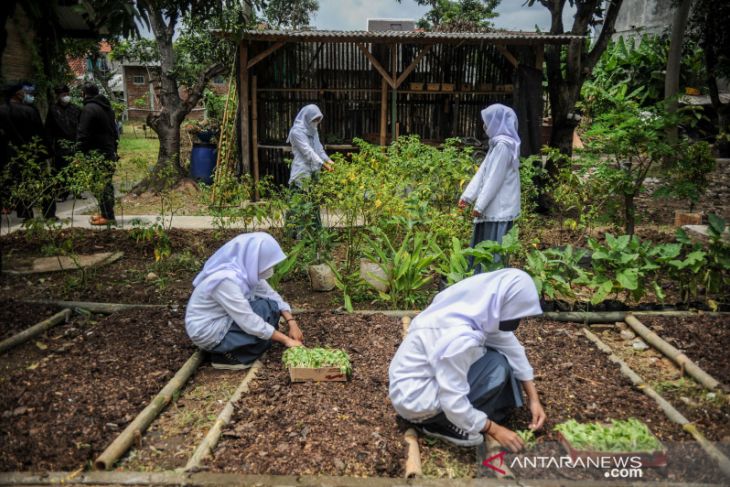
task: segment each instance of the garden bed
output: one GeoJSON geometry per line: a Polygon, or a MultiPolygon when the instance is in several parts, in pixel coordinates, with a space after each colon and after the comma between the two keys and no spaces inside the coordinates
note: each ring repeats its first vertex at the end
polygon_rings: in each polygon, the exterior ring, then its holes
{"type": "Polygon", "coordinates": [[[33,366],[11,371],[2,382],[0,429],[1,433],[0,471],[33,470],[73,470],[83,467],[106,447],[121,430],[163,386],[189,357],[194,349],[185,335],[182,313],[165,310],[132,310],[105,317],[95,324],[81,328],[58,353],[49,353],[33,366]]]}
{"type": "Polygon", "coordinates": [[[405,430],[400,427],[388,398],[388,367],[401,338],[402,327],[399,319],[376,315],[361,316],[326,313],[306,313],[298,316],[307,346],[326,346],[344,349],[350,356],[354,373],[348,382],[290,383],[289,372],[281,363],[282,347],[276,346],[263,357],[263,366],[250,386],[250,390],[238,403],[232,420],[223,433],[222,438],[209,463],[212,470],[253,474],[294,475],[332,475],[398,477],[403,475],[406,450],[403,434],[405,430]]]}
{"type": "MultiPolygon", "coordinates": [[[[618,366],[610,362],[605,354],[601,352],[576,328],[562,324],[531,320],[519,328],[517,333],[536,372],[536,385],[542,399],[548,419],[535,449],[525,455],[561,455],[565,452],[557,445],[557,434],[553,429],[556,424],[572,419],[582,422],[607,422],[611,419],[626,419],[634,417],[646,423],[659,440],[668,447],[668,467],[659,469],[642,469],[644,480],[658,480],[708,482],[720,482],[723,477],[713,460],[707,456],[688,434],[666,417],[653,400],[634,388],[628,379],[621,374],[618,366]]],[[[517,468],[513,470],[518,478],[549,479],[602,479],[605,473],[601,470],[538,468],[517,468]]],[[[529,422],[529,413],[522,408],[510,422],[514,429],[525,429],[529,422]]]]}
{"type": "Polygon", "coordinates": [[[668,342],[683,352],[700,367],[725,385],[730,385],[730,323],[730,319],[726,317],[715,317],[703,315],[688,317],[642,317],[641,321],[668,342]]]}
{"type": "Polygon", "coordinates": [[[47,304],[33,304],[25,303],[15,300],[4,300],[0,302],[0,341],[8,338],[50,317],[62,309],[58,306],[47,304]]]}

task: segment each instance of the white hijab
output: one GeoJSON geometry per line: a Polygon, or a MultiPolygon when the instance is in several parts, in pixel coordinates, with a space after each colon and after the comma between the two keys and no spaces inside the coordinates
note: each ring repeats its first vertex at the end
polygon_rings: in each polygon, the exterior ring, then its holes
{"type": "Polygon", "coordinates": [[[317,125],[313,122],[315,119],[324,117],[321,111],[315,104],[309,104],[302,108],[297,115],[288,135],[286,142],[289,143],[291,138],[292,133],[296,130],[303,130],[309,137],[316,135],[318,132],[317,125]]]}
{"type": "Polygon", "coordinates": [[[260,232],[239,235],[225,244],[207,260],[202,270],[193,281],[193,286],[196,287],[206,280],[205,286],[202,290],[206,295],[210,294],[221,281],[227,278],[233,280],[241,289],[244,295],[248,295],[257,285],[263,273],[285,259],[286,256],[275,239],[270,234],[260,232]]]}
{"type": "Polygon", "coordinates": [[[442,359],[455,356],[474,346],[481,346],[487,334],[494,333],[513,333],[498,330],[500,322],[542,314],[537,290],[531,277],[522,270],[508,268],[492,272],[479,274],[461,281],[444,290],[435,297],[431,305],[414,319],[409,331],[425,328],[450,329],[437,342],[429,361],[433,366],[442,359]]]}
{"type": "Polygon", "coordinates": [[[519,168],[520,147],[521,143],[518,133],[518,122],[516,114],[511,108],[501,104],[492,104],[480,112],[486,128],[486,133],[489,138],[489,142],[490,146],[500,141],[510,142],[509,147],[512,148],[513,162],[515,169],[519,168]]]}

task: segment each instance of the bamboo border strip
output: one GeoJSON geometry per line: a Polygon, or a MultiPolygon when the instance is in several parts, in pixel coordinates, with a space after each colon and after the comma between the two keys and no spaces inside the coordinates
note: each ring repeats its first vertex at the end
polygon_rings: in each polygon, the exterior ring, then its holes
{"type": "Polygon", "coordinates": [[[94,467],[99,470],[111,469],[116,462],[131,446],[135,440],[152,422],[172,399],[174,394],[180,390],[197,369],[203,358],[203,353],[199,350],[194,352],[191,356],[175,375],[140,413],[136,417],[95,460],[94,467]]]}
{"type": "Polygon", "coordinates": [[[86,310],[93,313],[110,314],[121,311],[143,308],[158,309],[168,308],[168,305],[142,304],[109,303],[99,302],[69,301],[53,300],[26,300],[25,303],[46,304],[51,304],[67,308],[78,308],[86,310]]]}
{"type": "Polygon", "coordinates": [[[525,481],[521,484],[516,482],[490,478],[472,479],[419,479],[415,482],[405,481],[401,478],[363,477],[258,475],[230,473],[214,473],[202,472],[191,474],[171,472],[133,472],[119,471],[105,472],[91,471],[71,477],[68,472],[52,472],[42,473],[22,472],[0,473],[0,485],[55,485],[114,485],[137,486],[141,485],[188,486],[233,486],[254,485],[264,487],[290,487],[294,485],[304,487],[404,487],[410,485],[417,485],[427,487],[497,487],[531,485],[546,487],[613,487],[630,485],[641,487],[721,487],[720,484],[707,484],[659,481],[643,481],[569,480],[564,479],[556,480],[525,481]]]}
{"type": "Polygon", "coordinates": [[[715,460],[723,473],[730,478],[730,459],[707,439],[697,428],[695,424],[691,422],[658,393],[648,384],[620,358],[614,353],[612,349],[597,336],[586,328],[583,328],[584,335],[602,351],[607,354],[610,361],[620,366],[621,372],[630,379],[633,385],[655,401],[671,421],[679,425],[694,438],[708,455],[715,460]]]}
{"type": "Polygon", "coordinates": [[[27,328],[0,342],[0,354],[4,353],[9,350],[25,342],[55,326],[62,322],[68,322],[72,313],[72,310],[67,308],[60,311],[50,317],[27,328]]]}
{"type": "Polygon", "coordinates": [[[255,376],[263,364],[257,359],[249,370],[238,387],[219,414],[215,422],[188,461],[182,471],[189,472],[200,467],[202,463],[212,452],[220,438],[223,426],[228,424],[234,411],[234,405],[249,388],[248,384],[255,376]]]}
{"type": "Polygon", "coordinates": [[[422,477],[422,468],[420,452],[418,440],[418,434],[414,428],[409,428],[404,435],[404,439],[407,445],[407,455],[405,467],[405,479],[422,477]]]}
{"type": "Polygon", "coordinates": [[[633,315],[627,315],[624,321],[640,336],[648,343],[674,362],[679,366],[683,373],[685,372],[706,388],[711,389],[715,389],[722,385],[719,381],[703,370],[683,353],[664,340],[657,334],[647,327],[633,315]]]}

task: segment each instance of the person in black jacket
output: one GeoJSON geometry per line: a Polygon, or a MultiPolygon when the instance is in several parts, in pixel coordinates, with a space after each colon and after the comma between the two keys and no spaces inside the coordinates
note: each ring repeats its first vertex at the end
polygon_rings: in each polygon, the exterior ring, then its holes
{"type": "MultiPolygon", "coordinates": [[[[46,132],[52,145],[54,160],[54,168],[57,173],[63,170],[69,164],[69,159],[74,153],[73,146],[76,142],[81,112],[81,108],[71,102],[70,91],[68,85],[58,86],[55,90],[56,102],[50,106],[46,122],[46,132]]],[[[59,199],[61,201],[67,198],[70,193],[66,190],[62,190],[59,199]]]]}
{"type": "MultiPolygon", "coordinates": [[[[10,165],[11,177],[10,186],[14,186],[22,181],[21,165],[13,161],[17,154],[17,149],[36,140],[41,142],[42,146],[47,146],[46,142],[44,126],[38,110],[32,105],[34,98],[23,83],[8,85],[5,90],[4,102],[0,107],[0,170],[4,172],[6,165],[10,165]]],[[[17,201],[16,207],[17,217],[25,220],[33,217],[32,202],[24,201],[17,201]]],[[[55,198],[49,198],[44,207],[44,217],[49,218],[55,218],[55,198]]],[[[5,203],[10,197],[11,187],[4,187],[1,191],[0,197],[5,203]]]]}
{"type": "Polygon", "coordinates": [[[91,225],[107,225],[113,223],[115,219],[114,212],[114,188],[112,182],[117,159],[118,131],[113,110],[108,99],[99,93],[98,87],[91,83],[85,83],[82,88],[82,92],[84,99],[84,106],[81,112],[77,136],[81,151],[88,155],[95,152],[103,156],[105,161],[104,167],[100,168],[102,176],[105,180],[104,190],[97,197],[100,209],[100,215],[94,215],[91,219],[91,225]]]}

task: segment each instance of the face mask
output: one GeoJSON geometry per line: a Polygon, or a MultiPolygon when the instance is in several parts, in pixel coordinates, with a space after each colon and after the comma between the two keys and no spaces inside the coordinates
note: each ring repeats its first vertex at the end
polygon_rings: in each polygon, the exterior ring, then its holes
{"type": "Polygon", "coordinates": [[[514,319],[516,320],[512,320],[500,321],[499,328],[500,331],[504,331],[511,332],[515,331],[518,327],[520,323],[520,319],[514,319]]]}
{"type": "Polygon", "coordinates": [[[25,94],[23,100],[24,103],[29,105],[33,103],[35,99],[35,98],[33,95],[25,94]]]}
{"type": "Polygon", "coordinates": [[[262,271],[259,275],[259,279],[261,280],[265,280],[273,276],[274,272],[274,268],[272,267],[262,271]]]}
{"type": "Polygon", "coordinates": [[[69,104],[71,101],[71,97],[67,95],[60,98],[61,103],[65,104],[69,104]]]}

